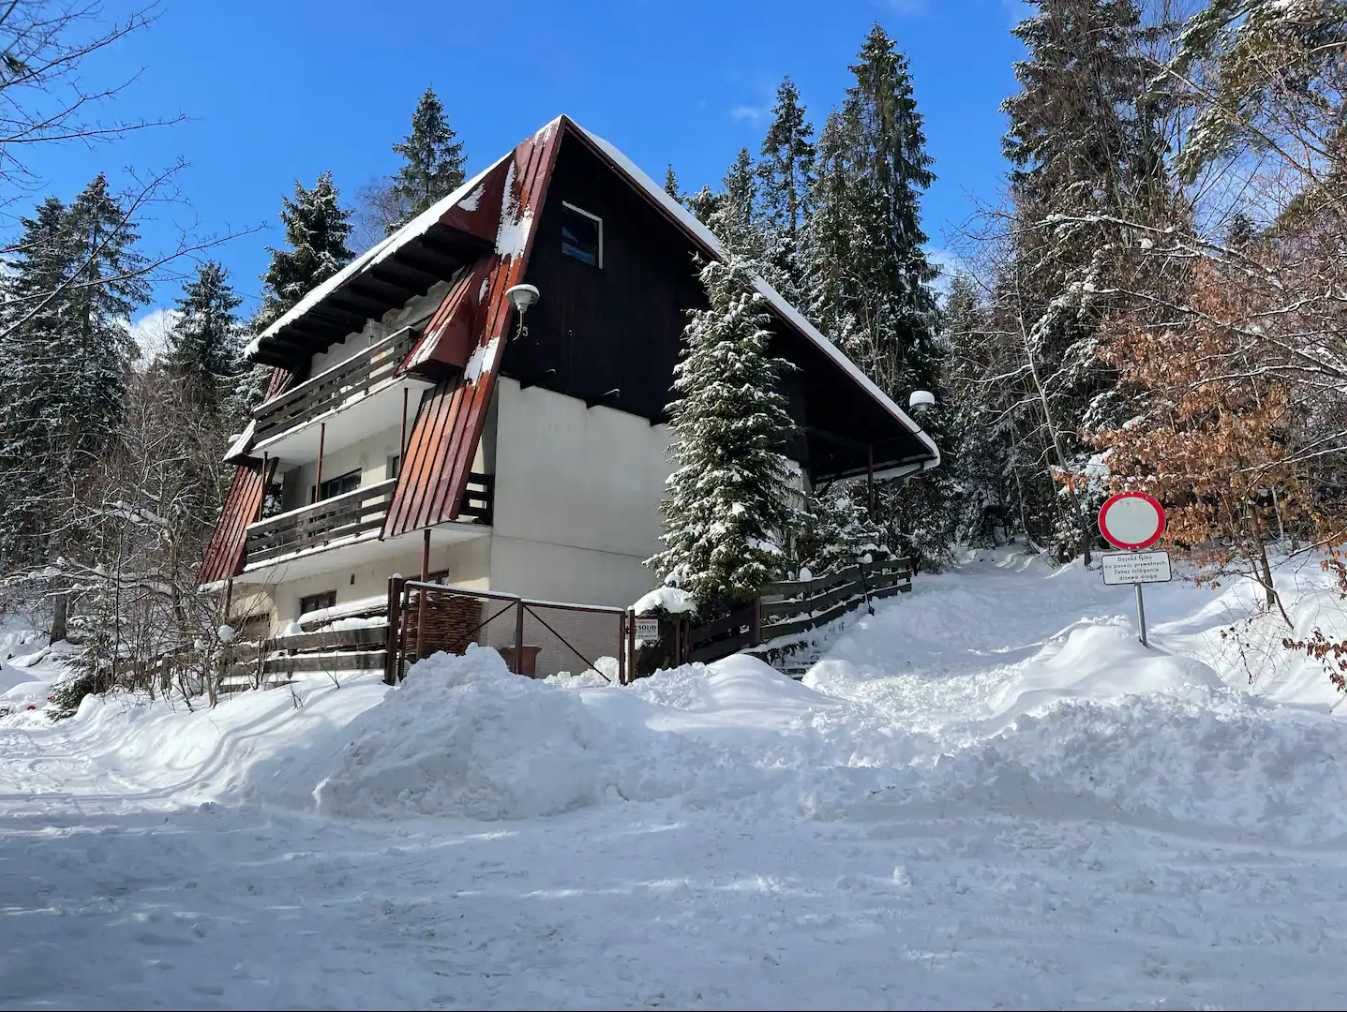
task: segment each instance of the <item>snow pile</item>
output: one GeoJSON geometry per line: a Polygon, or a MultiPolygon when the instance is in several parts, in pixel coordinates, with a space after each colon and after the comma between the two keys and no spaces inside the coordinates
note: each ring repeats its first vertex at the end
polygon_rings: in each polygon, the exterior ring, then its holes
{"type": "Polygon", "coordinates": [[[605,720],[590,710],[574,692],[511,674],[495,649],[470,647],[464,656],[437,654],[413,666],[401,686],[351,723],[348,743],[329,772],[312,790],[319,813],[358,818],[450,816],[488,820],[521,819],[556,814],[614,799],[651,798],[670,792],[686,764],[676,761],[677,744],[646,730],[640,720],[605,720]]]}
{"type": "Polygon", "coordinates": [[[1347,837],[1347,812],[1335,801],[1347,795],[1347,770],[1340,761],[1347,735],[1342,722],[1316,714],[1277,712],[1276,708],[1225,689],[1180,699],[1158,695],[1128,695],[1116,701],[1066,700],[1016,719],[1007,731],[939,766],[939,773],[999,808],[1026,814],[1123,818],[1165,829],[1239,830],[1287,844],[1327,844],[1347,837]]]}
{"type": "Polygon", "coordinates": [[[694,611],[694,603],[691,593],[672,586],[660,586],[640,597],[632,606],[636,615],[648,615],[663,612],[670,614],[686,614],[694,611]]]}

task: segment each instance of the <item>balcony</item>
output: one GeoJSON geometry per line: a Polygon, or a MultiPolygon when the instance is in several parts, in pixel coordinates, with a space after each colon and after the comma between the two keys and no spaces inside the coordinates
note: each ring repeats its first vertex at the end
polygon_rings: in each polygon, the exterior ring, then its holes
{"type": "MultiPolygon", "coordinates": [[[[362,563],[401,552],[419,542],[420,531],[386,541],[380,539],[397,480],[390,479],[255,522],[247,527],[247,556],[241,582],[259,582],[257,574],[283,564],[288,579],[362,563]],[[341,547],[343,552],[329,551],[341,547]]],[[[457,521],[432,528],[432,541],[442,543],[465,540],[488,533],[492,520],[494,476],[472,472],[469,477],[457,521]]]]}
{"type": "Polygon", "coordinates": [[[329,453],[359,440],[374,432],[397,425],[403,416],[404,390],[432,385],[419,377],[396,373],[397,368],[419,338],[419,329],[405,328],[260,405],[254,412],[255,421],[253,453],[298,463],[316,460],[320,447],[329,453]]]}

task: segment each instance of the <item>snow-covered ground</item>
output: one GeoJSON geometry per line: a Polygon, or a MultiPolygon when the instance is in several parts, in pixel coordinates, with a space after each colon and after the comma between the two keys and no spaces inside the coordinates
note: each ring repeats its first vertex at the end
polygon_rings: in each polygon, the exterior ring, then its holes
{"type": "MultiPolygon", "coordinates": [[[[22,708],[0,725],[0,1005],[35,1006],[582,1006],[834,1007],[989,1006],[1343,1007],[1347,999],[1341,956],[1347,939],[1347,717],[1322,673],[1273,649],[1283,631],[1270,619],[1222,636],[1249,613],[1252,595],[1237,584],[1214,592],[1179,583],[1147,591],[1154,650],[1134,642],[1130,590],[1102,588],[1098,575],[999,552],[930,578],[847,630],[799,685],[746,658],[662,673],[629,689],[536,683],[508,676],[494,652],[429,660],[393,692],[367,677],[332,686],[244,694],[211,711],[124,698],[85,702],[76,718],[56,725],[22,708]]],[[[1291,596],[1297,623],[1341,626],[1340,605],[1311,561],[1291,596]]],[[[0,643],[0,687],[33,699],[53,667],[0,643]]]]}

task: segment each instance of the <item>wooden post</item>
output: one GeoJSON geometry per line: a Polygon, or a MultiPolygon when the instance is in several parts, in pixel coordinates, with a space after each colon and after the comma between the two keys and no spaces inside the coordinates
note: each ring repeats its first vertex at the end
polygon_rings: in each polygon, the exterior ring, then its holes
{"type": "Polygon", "coordinates": [[[320,423],[320,438],[316,469],[315,494],[315,502],[319,501],[323,498],[322,491],[322,486],[323,462],[325,446],[325,433],[326,423],[320,423]]]}
{"type": "Polygon", "coordinates": [[[873,518],[876,507],[874,480],[874,461],[873,444],[867,444],[867,490],[869,510],[873,518]]]}
{"type": "Polygon", "coordinates": [[[522,673],[522,667],[524,636],[524,606],[521,599],[517,605],[515,637],[514,664],[514,672],[518,674],[522,673]]]}
{"type": "Polygon", "coordinates": [[[390,685],[397,685],[399,670],[398,659],[399,639],[399,627],[401,623],[401,606],[402,586],[406,581],[398,577],[391,577],[388,584],[388,622],[386,640],[385,682],[390,685]]]}
{"type": "Polygon", "coordinates": [[[626,661],[628,646],[628,634],[627,627],[629,614],[625,612],[619,615],[618,628],[618,649],[617,653],[618,669],[617,673],[619,686],[627,684],[626,671],[626,661]]]}
{"type": "Polygon", "coordinates": [[[407,428],[407,419],[409,390],[405,385],[403,391],[400,442],[400,449],[399,472],[405,463],[407,428]]]}
{"type": "Polygon", "coordinates": [[[232,605],[233,580],[231,578],[226,581],[226,588],[223,619],[226,624],[229,622],[229,617],[232,605]]]}
{"type": "MultiPolygon", "coordinates": [[[[422,658],[423,635],[426,619],[426,589],[423,587],[418,590],[418,619],[416,641],[416,654],[418,659],[422,658]]],[[[430,534],[430,528],[426,527],[423,533],[423,544],[420,579],[422,583],[428,582],[429,574],[430,534]]]]}
{"type": "Polygon", "coordinates": [[[264,451],[260,475],[261,493],[259,499],[256,520],[259,521],[264,518],[268,479],[268,453],[264,451]]]}

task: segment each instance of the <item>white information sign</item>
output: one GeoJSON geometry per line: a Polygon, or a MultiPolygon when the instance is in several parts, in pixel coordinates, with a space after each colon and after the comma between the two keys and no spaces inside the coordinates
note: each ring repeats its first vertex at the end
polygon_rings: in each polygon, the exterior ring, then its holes
{"type": "Polygon", "coordinates": [[[658,618],[635,618],[635,638],[646,641],[654,641],[660,639],[659,622],[658,618]]]}
{"type": "Polygon", "coordinates": [[[1170,582],[1172,578],[1169,553],[1165,551],[1143,551],[1101,554],[1103,581],[1105,585],[1118,585],[1160,583],[1170,582]]]}

